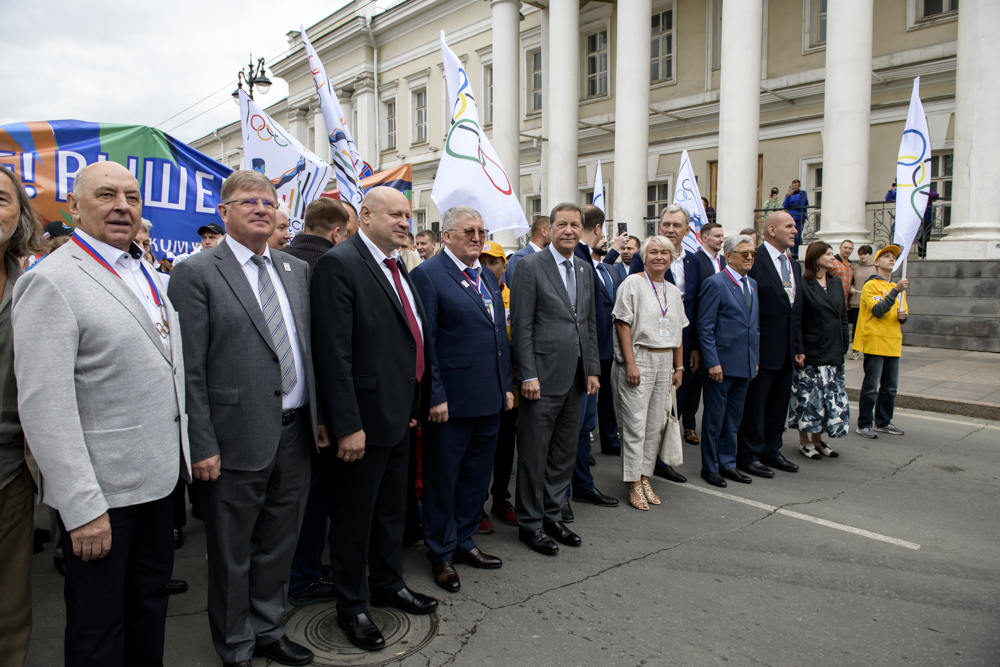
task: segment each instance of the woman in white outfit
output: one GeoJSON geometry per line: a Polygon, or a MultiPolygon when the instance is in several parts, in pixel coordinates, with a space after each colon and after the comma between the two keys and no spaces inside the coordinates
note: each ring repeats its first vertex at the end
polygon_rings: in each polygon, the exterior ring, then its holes
{"type": "Polygon", "coordinates": [[[683,366],[682,331],[688,324],[680,291],[664,278],[678,251],[667,237],[657,235],[646,238],[639,251],[646,271],[628,276],[619,288],[613,315],[616,333],[612,383],[622,448],[623,479],[629,487],[629,503],[637,509],[648,510],[650,504],[658,505],[662,502],[652,489],[648,479],[653,473],[662,431],[671,407],[671,386],[676,387],[681,383],[683,366]]]}

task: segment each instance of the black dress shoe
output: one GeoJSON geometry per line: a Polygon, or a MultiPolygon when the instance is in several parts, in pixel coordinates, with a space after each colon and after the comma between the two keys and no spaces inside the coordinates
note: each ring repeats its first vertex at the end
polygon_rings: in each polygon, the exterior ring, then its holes
{"type": "Polygon", "coordinates": [[[252,667],[252,663],[249,661],[241,661],[234,663],[228,663],[224,662],[222,667],[252,667]]]}
{"type": "Polygon", "coordinates": [[[336,595],[333,583],[329,580],[322,578],[311,583],[300,591],[290,595],[290,601],[293,606],[302,607],[336,600],[336,595]]]}
{"type": "Polygon", "coordinates": [[[743,474],[734,468],[730,469],[727,469],[720,471],[721,476],[727,479],[746,484],[752,483],[752,478],[743,474]]]}
{"type": "Polygon", "coordinates": [[[615,448],[604,449],[600,450],[603,455],[616,456],[621,456],[621,451],[620,447],[613,447],[615,448]]]}
{"type": "Polygon", "coordinates": [[[168,595],[172,595],[184,593],[188,590],[188,583],[183,580],[178,580],[170,579],[166,585],[166,591],[168,595]]]}
{"type": "Polygon", "coordinates": [[[457,572],[454,567],[453,561],[448,560],[431,563],[432,573],[437,585],[448,592],[454,593],[460,591],[460,580],[457,572]]]}
{"type": "Polygon", "coordinates": [[[64,577],[66,576],[66,570],[65,565],[64,558],[56,556],[54,556],[53,561],[54,566],[57,571],[64,577]]]}
{"type": "Polygon", "coordinates": [[[543,529],[546,534],[562,544],[569,546],[577,547],[582,544],[582,539],[577,535],[565,527],[562,522],[543,523],[543,529]]]}
{"type": "Polygon", "coordinates": [[[738,464],[737,468],[742,471],[759,477],[768,478],[774,478],[774,471],[757,461],[753,461],[747,464],[738,464]]]}
{"type": "Polygon", "coordinates": [[[762,461],[763,464],[770,467],[787,472],[796,472],[799,470],[799,466],[787,460],[780,452],[777,452],[767,459],[762,461]]]}
{"type": "Polygon", "coordinates": [[[183,547],[184,541],[181,528],[175,528],[173,531],[173,549],[177,550],[183,547]]]}
{"type": "Polygon", "coordinates": [[[372,651],[381,649],[385,647],[385,641],[380,631],[366,612],[352,616],[345,617],[338,614],[337,621],[338,626],[344,631],[350,643],[356,647],[365,650],[372,651]]]}
{"type": "Polygon", "coordinates": [[[313,652],[303,646],[291,641],[285,636],[278,640],[266,645],[256,647],[254,651],[254,657],[263,657],[268,658],[283,665],[306,665],[311,663],[314,658],[313,652]]]}
{"type": "Polygon", "coordinates": [[[709,472],[702,470],[701,473],[701,477],[708,483],[721,488],[727,488],[727,483],[719,473],[715,472],[709,472]]]}
{"type": "Polygon", "coordinates": [[[559,546],[549,538],[541,528],[533,530],[519,530],[519,539],[526,544],[533,550],[544,555],[556,555],[559,550],[559,546]]]}
{"type": "Polygon", "coordinates": [[[597,465],[597,464],[596,460],[592,454],[589,457],[588,462],[591,467],[593,467],[597,465]]]}
{"type": "Polygon", "coordinates": [[[560,511],[563,523],[571,523],[575,521],[575,517],[569,501],[568,496],[564,501],[560,511]]]}
{"type": "Polygon", "coordinates": [[[661,477],[673,482],[680,483],[687,483],[687,478],[679,473],[670,466],[666,465],[656,465],[654,469],[654,475],[661,477]]]}
{"type": "Polygon", "coordinates": [[[483,552],[479,549],[475,547],[473,549],[463,552],[456,552],[453,557],[453,562],[467,565],[480,569],[498,569],[502,567],[503,561],[497,557],[483,552]]]}
{"type": "Polygon", "coordinates": [[[438,608],[438,601],[434,598],[412,591],[405,586],[394,594],[372,594],[370,604],[375,607],[393,607],[412,615],[424,615],[432,613],[438,608]]]}
{"type": "Polygon", "coordinates": [[[595,487],[592,491],[577,495],[572,496],[573,501],[593,504],[598,506],[607,507],[616,507],[620,501],[616,498],[608,496],[602,493],[595,487]]]}

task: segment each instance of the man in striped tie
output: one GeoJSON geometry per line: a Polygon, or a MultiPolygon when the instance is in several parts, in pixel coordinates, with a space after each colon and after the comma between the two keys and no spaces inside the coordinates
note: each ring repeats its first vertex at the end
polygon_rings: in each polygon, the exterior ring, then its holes
{"type": "Polygon", "coordinates": [[[326,445],[325,429],[318,426],[310,343],[309,265],[281,251],[268,248],[267,241],[276,228],[277,196],[269,180],[254,170],[236,171],[223,183],[219,213],[226,225],[226,240],[213,249],[194,255],[175,269],[168,289],[185,327],[184,352],[194,478],[199,483],[206,528],[209,571],[208,611],[214,645],[224,664],[249,667],[252,656],[263,656],[285,665],[305,665],[313,660],[312,652],[286,638],[284,630],[285,592],[310,480],[310,449],[326,445]]]}

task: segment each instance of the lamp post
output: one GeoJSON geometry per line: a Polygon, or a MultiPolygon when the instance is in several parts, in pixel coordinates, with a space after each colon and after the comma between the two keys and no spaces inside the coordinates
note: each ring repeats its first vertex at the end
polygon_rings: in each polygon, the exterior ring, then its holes
{"type": "Polygon", "coordinates": [[[261,94],[266,94],[269,90],[271,85],[271,81],[266,75],[264,58],[259,58],[255,69],[253,58],[251,53],[248,67],[249,75],[247,75],[245,70],[241,69],[238,74],[238,85],[237,89],[233,91],[232,96],[235,102],[239,104],[239,92],[243,87],[243,82],[247,82],[249,98],[252,99],[255,85],[261,94]]]}

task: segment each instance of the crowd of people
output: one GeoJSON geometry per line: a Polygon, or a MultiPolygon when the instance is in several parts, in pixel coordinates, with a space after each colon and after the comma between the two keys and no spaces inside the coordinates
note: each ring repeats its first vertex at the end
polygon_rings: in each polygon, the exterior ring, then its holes
{"type": "Polygon", "coordinates": [[[618,493],[605,494],[594,484],[592,442],[621,461],[621,493],[637,511],[661,504],[650,477],[682,483],[683,442],[700,447],[702,479],[718,488],[799,470],[781,451],[784,430],[798,430],[801,455],[813,461],[840,456],[829,442],[848,435],[850,421],[843,369],[849,346],[864,356],[865,377],[857,419],[859,435],[903,434],[892,422],[908,281],[891,282],[898,247],[859,247],[860,263],[850,262],[854,244],[810,243],[802,267],[789,256],[798,234],[794,216],[775,209],[758,229],[725,237],[721,225],[709,221],[696,232],[702,247],[693,253],[680,243],[691,231],[686,210],[665,206],[656,233],[643,241],[623,233],[609,241],[600,208],[563,203],[533,221],[527,245],[508,256],[474,208],[444,211],[440,236],[426,229],[411,236],[409,201],[388,186],[370,189],[359,208],[324,197],[310,204],[294,239],[271,181],[255,171],[236,171],[221,185],[220,222],[200,227],[201,246],[188,256],[153,258],[138,184],[126,167],[101,161],[77,173],[67,204],[74,224],[53,223],[40,230],[27,195],[14,173],[0,165],[0,359],[4,391],[0,396],[0,651],[9,664],[23,664],[31,625],[30,569],[35,492],[52,510],[58,564],[65,575],[65,665],[162,664],[168,595],[187,588],[171,578],[174,550],[182,546],[188,499],[206,529],[209,621],[213,644],[224,665],[248,666],[255,655],[288,665],[308,665],[315,656],[285,634],[286,600],[297,606],[335,602],[338,624],[352,645],[371,651],[386,644],[367,607],[393,607],[410,614],[433,614],[439,601],[406,585],[401,559],[403,547],[423,541],[434,582],[449,594],[461,590],[461,567],[501,569],[504,560],[479,548],[476,535],[495,531],[491,517],[517,529],[520,541],[539,554],[556,557],[562,547],[580,548],[572,502],[618,507],[618,493]]]}

